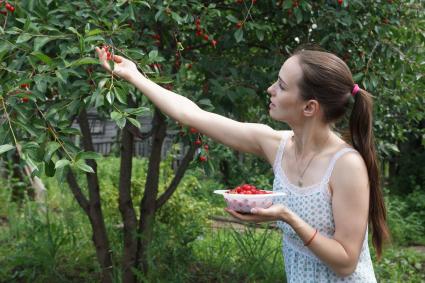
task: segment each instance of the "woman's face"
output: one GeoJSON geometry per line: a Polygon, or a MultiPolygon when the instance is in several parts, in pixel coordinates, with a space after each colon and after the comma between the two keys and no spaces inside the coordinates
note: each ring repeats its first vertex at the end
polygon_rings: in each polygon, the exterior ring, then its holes
{"type": "Polygon", "coordinates": [[[298,82],[302,77],[302,71],[296,56],[293,56],[287,59],[281,68],[278,75],[277,81],[270,86],[267,91],[270,95],[270,99],[269,112],[271,117],[275,120],[286,122],[290,125],[296,123],[302,119],[303,109],[305,105],[305,101],[302,100],[299,93],[298,82]]]}

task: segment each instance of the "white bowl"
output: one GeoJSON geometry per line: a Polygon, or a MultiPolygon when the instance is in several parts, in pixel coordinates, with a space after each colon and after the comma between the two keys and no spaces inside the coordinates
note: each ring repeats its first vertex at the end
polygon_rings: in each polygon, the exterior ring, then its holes
{"type": "Polygon", "coordinates": [[[227,208],[240,212],[246,213],[250,213],[252,208],[257,207],[262,208],[266,208],[270,207],[273,203],[274,197],[279,196],[283,196],[287,194],[281,192],[277,192],[262,190],[268,192],[268,194],[237,194],[225,193],[230,190],[215,190],[214,193],[219,194],[223,196],[227,204],[227,208]]]}

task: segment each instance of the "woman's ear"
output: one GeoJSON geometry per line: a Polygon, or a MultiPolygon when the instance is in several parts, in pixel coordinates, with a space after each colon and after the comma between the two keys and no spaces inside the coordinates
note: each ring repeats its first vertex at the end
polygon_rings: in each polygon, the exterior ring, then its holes
{"type": "Polygon", "coordinates": [[[305,116],[310,117],[314,116],[315,115],[319,112],[320,108],[320,106],[317,100],[311,99],[312,100],[308,100],[304,106],[304,107],[303,111],[305,116]]]}

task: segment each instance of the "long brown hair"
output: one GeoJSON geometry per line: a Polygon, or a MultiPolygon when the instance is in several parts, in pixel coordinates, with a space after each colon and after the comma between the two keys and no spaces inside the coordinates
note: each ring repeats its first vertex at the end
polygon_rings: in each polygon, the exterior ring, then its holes
{"type": "Polygon", "coordinates": [[[372,241],[379,259],[382,253],[382,247],[384,242],[389,239],[389,231],[386,222],[386,211],[382,191],[380,185],[379,167],[376,154],[373,131],[373,119],[372,112],[373,108],[372,97],[367,91],[360,89],[353,97],[352,92],[354,85],[352,74],[345,62],[333,54],[327,52],[315,50],[298,50],[294,55],[298,58],[303,73],[303,77],[298,83],[301,96],[304,100],[308,100],[313,99],[317,100],[323,109],[325,122],[330,123],[336,122],[342,118],[350,108],[352,108],[349,120],[349,134],[352,146],[360,153],[365,162],[368,174],[370,189],[369,212],[369,220],[372,230],[372,241]]]}

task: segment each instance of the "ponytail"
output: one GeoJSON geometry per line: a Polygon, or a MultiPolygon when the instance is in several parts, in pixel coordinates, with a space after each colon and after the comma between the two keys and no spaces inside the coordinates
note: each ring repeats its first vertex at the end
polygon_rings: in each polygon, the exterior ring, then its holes
{"type": "Polygon", "coordinates": [[[349,120],[349,132],[346,141],[351,140],[352,145],[360,154],[364,160],[367,169],[370,189],[369,208],[368,221],[372,231],[372,243],[375,248],[378,259],[381,257],[383,243],[390,238],[389,231],[386,222],[386,211],[380,184],[378,164],[374,142],[372,119],[372,96],[366,91],[361,89],[354,83],[352,74],[345,62],[332,53],[314,50],[307,50],[303,49],[298,51],[293,55],[298,58],[303,74],[303,78],[299,80],[298,85],[302,99],[306,101],[313,99],[317,100],[322,107],[324,115],[324,122],[329,123],[333,123],[344,117],[348,109],[353,106],[349,120]],[[350,100],[355,100],[351,104],[350,100]]]}
{"type": "Polygon", "coordinates": [[[360,88],[354,96],[354,103],[349,122],[349,126],[352,145],[361,155],[365,162],[368,174],[370,189],[369,212],[369,223],[372,227],[372,243],[375,248],[378,260],[381,256],[383,243],[388,240],[390,236],[386,221],[386,210],[380,183],[379,168],[374,141],[372,118],[372,109],[373,107],[372,96],[366,91],[360,88]]]}

